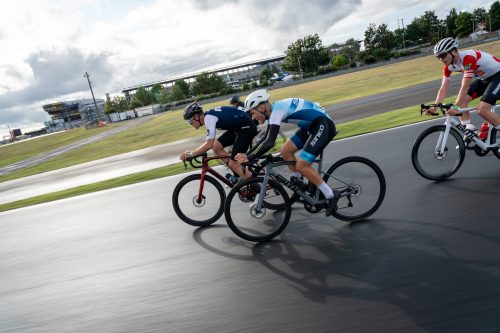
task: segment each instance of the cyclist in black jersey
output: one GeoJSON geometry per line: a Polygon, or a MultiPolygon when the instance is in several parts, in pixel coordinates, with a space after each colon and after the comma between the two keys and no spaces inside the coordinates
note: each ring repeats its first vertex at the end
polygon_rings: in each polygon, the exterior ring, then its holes
{"type": "Polygon", "coordinates": [[[216,155],[228,155],[224,148],[233,145],[230,158],[223,159],[223,162],[236,174],[243,178],[249,178],[249,173],[244,174],[242,168],[234,159],[236,154],[246,152],[257,132],[255,124],[245,111],[241,109],[230,106],[221,106],[204,112],[201,106],[196,101],[185,108],[183,117],[192,126],[196,129],[206,125],[207,131],[206,141],[200,146],[192,150],[186,150],[180,155],[180,159],[184,161],[189,157],[201,155],[212,148],[216,155]],[[219,138],[215,139],[216,129],[227,130],[219,138]]]}

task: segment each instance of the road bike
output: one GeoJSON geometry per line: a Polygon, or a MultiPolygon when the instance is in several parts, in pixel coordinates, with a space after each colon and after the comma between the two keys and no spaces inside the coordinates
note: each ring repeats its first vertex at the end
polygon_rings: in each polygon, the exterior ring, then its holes
{"type": "MultiPolygon", "coordinates": [[[[231,156],[213,156],[209,157],[205,154],[196,157],[188,157],[184,163],[185,170],[187,167],[187,161],[194,169],[201,169],[201,173],[189,175],[180,181],[174,189],[172,196],[172,202],[174,210],[178,217],[187,224],[200,227],[209,225],[214,223],[222,216],[224,209],[224,204],[226,197],[226,192],[222,184],[231,188],[240,180],[230,172],[224,176],[211,167],[209,161],[227,158],[231,156]]],[[[256,194],[256,189],[250,185],[239,190],[240,200],[249,202],[253,200],[256,194]]],[[[261,173],[262,167],[257,165],[249,169],[253,177],[261,173]]],[[[271,203],[267,203],[272,207],[277,208],[271,203]]]]}
{"type": "MultiPolygon", "coordinates": [[[[326,207],[326,200],[320,191],[314,186],[307,186],[287,179],[278,168],[296,163],[293,161],[285,161],[276,158],[272,155],[267,155],[259,165],[265,169],[264,174],[244,180],[236,184],[227,195],[224,212],[227,223],[234,233],[245,240],[256,242],[268,241],[279,235],[286,227],[291,217],[293,201],[302,202],[307,212],[316,213],[323,211],[326,207]],[[252,186],[258,190],[252,202],[241,200],[241,193],[247,186],[252,186]],[[286,189],[291,190],[294,194],[290,197],[286,189]]],[[[381,169],[373,162],[367,158],[356,156],[346,157],[332,164],[325,173],[322,169],[322,154],[315,164],[324,181],[333,189],[339,192],[339,198],[336,211],[331,215],[341,220],[350,222],[363,221],[377,211],[385,197],[386,185],[385,178],[381,169]]]]}
{"type": "MultiPolygon", "coordinates": [[[[445,113],[454,105],[450,104],[433,104],[427,105],[421,104],[421,114],[432,107],[439,107],[442,115],[446,117],[443,125],[436,125],[428,128],[421,133],[414,142],[411,155],[412,163],[416,171],[423,177],[430,180],[438,181],[446,179],[458,171],[464,161],[466,150],[472,150],[479,156],[485,156],[491,153],[500,159],[500,136],[492,125],[488,124],[487,136],[484,141],[474,132],[464,126],[452,116],[445,113]],[[465,136],[465,142],[460,132],[465,136]]],[[[458,113],[455,116],[460,116],[465,112],[476,111],[476,107],[468,108],[457,109],[458,113]]],[[[495,112],[495,106],[493,106],[490,112],[495,112]]],[[[433,113],[431,115],[438,116],[440,113],[433,113]]]]}

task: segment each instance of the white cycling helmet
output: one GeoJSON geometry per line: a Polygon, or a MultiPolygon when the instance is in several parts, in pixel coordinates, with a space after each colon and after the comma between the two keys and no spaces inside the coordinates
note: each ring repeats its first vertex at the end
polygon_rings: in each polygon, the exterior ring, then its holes
{"type": "Polygon", "coordinates": [[[448,37],[441,40],[435,45],[434,50],[434,55],[437,56],[448,53],[449,52],[454,48],[458,48],[458,44],[456,40],[452,37],[448,37]]]}
{"type": "Polygon", "coordinates": [[[253,92],[246,97],[244,107],[246,112],[256,107],[261,103],[266,102],[268,101],[270,96],[267,94],[266,90],[262,89],[253,92]]]}

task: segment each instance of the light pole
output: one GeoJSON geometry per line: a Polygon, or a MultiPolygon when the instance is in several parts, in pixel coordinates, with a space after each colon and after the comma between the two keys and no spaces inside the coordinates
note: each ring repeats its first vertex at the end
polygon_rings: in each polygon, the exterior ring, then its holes
{"type": "Polygon", "coordinates": [[[303,74],[300,62],[300,54],[297,58],[298,61],[299,71],[301,79],[303,79],[303,74]]]}
{"type": "Polygon", "coordinates": [[[85,77],[86,77],[89,85],[93,100],[97,117],[99,122],[101,121],[99,111],[94,95],[91,84],[88,73],[86,71],[84,75],[82,76],[85,77]]]}
{"type": "MultiPolygon", "coordinates": [[[[403,19],[401,19],[402,30],[403,36],[403,50],[405,50],[405,31],[403,19]]],[[[398,19],[398,28],[399,26],[399,17],[398,19]]]]}
{"type": "Polygon", "coordinates": [[[473,41],[475,41],[475,34],[474,36],[475,30],[475,19],[474,17],[471,19],[472,23],[472,32],[471,36],[473,41]]]}

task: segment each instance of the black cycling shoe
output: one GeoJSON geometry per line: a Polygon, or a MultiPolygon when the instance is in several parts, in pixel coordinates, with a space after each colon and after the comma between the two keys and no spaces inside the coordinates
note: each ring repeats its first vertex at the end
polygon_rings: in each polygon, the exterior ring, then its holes
{"type": "Polygon", "coordinates": [[[326,200],[326,212],[325,214],[327,217],[333,214],[337,209],[337,203],[340,196],[340,194],[338,191],[334,191],[334,197],[326,200]]]}

